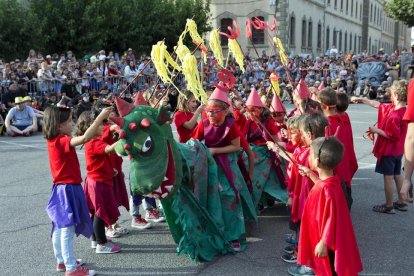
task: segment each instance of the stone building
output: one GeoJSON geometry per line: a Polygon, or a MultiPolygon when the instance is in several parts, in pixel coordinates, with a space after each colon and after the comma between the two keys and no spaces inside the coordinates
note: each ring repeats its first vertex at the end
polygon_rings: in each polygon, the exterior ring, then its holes
{"type": "MultiPolygon", "coordinates": [[[[385,0],[211,0],[212,26],[225,31],[234,19],[241,29],[241,34],[238,40],[244,51],[249,50],[252,56],[255,50],[260,54],[264,50],[268,54],[273,53],[270,36],[275,36],[266,31],[253,30],[252,40],[248,40],[245,36],[247,18],[257,17],[270,23],[275,15],[279,25],[277,34],[284,44],[285,48],[295,54],[309,54],[318,55],[326,53],[334,44],[338,50],[346,53],[352,50],[357,53],[367,50],[371,55],[383,47],[386,53],[391,53],[396,49],[409,48],[411,44],[411,31],[407,26],[388,17],[383,8],[385,0]]],[[[222,43],[225,50],[227,41],[223,36],[222,43]]]]}

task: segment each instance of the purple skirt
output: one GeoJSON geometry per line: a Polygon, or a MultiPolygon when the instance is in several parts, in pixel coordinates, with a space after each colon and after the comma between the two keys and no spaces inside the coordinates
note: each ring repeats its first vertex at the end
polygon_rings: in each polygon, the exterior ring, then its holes
{"type": "Polygon", "coordinates": [[[82,185],[78,184],[60,184],[58,185],[53,185],[52,192],[46,210],[48,215],[52,222],[52,235],[55,227],[62,228],[73,226],[75,226],[75,232],[78,237],[81,234],[88,238],[93,234],[93,225],[88,211],[88,207],[82,185]]]}

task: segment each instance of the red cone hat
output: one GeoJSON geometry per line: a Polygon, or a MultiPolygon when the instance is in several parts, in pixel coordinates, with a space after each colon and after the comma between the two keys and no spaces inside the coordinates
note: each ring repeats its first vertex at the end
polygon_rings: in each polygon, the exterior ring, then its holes
{"type": "Polygon", "coordinates": [[[305,99],[309,98],[311,94],[304,80],[305,79],[301,79],[299,83],[294,91],[294,94],[297,94],[301,99],[305,99]]]}
{"type": "Polygon", "coordinates": [[[259,96],[255,88],[253,87],[251,90],[250,94],[246,102],[246,106],[252,106],[261,107],[265,107],[261,101],[259,96]]]}
{"type": "Polygon", "coordinates": [[[283,104],[280,99],[277,95],[274,95],[273,99],[272,100],[271,107],[272,105],[272,112],[282,112],[286,113],[286,110],[283,104]]]}

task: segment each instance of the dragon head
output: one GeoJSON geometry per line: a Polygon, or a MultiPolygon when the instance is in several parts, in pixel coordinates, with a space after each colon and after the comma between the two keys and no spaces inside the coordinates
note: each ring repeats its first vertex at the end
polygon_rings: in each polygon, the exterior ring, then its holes
{"type": "Polygon", "coordinates": [[[134,104],[125,101],[119,98],[115,99],[118,111],[121,117],[111,117],[110,119],[119,126],[118,132],[120,140],[116,146],[115,150],[118,155],[128,156],[131,161],[130,174],[131,189],[133,193],[155,197],[159,197],[164,198],[170,194],[180,177],[176,175],[174,156],[177,156],[178,150],[174,140],[170,126],[166,122],[170,120],[170,113],[165,107],[161,106],[158,110],[146,105],[145,101],[139,92],[134,104]]]}

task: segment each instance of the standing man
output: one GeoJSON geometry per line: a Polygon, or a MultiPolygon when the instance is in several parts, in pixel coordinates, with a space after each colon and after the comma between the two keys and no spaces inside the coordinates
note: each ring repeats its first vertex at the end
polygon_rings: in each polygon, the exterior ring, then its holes
{"type": "Polygon", "coordinates": [[[413,186],[411,180],[412,175],[414,170],[414,107],[413,109],[414,101],[414,80],[412,79],[408,85],[407,108],[403,120],[407,121],[408,125],[406,137],[404,147],[404,176],[403,185],[400,192],[402,196],[406,201],[413,202],[413,186]]]}

